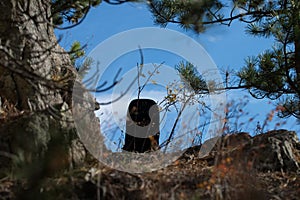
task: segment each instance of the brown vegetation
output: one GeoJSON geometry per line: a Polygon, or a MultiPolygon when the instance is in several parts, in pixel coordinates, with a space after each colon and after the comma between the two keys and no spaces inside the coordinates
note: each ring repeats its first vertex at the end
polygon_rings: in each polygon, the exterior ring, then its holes
{"type": "Polygon", "coordinates": [[[0,179],[0,193],[2,199],[13,199],[24,196],[27,192],[28,197],[42,199],[157,199],[277,199],[297,199],[300,194],[300,144],[295,132],[279,130],[252,137],[245,133],[224,136],[218,142],[209,155],[199,158],[200,145],[190,148],[176,161],[171,166],[152,172],[140,174],[132,174],[111,169],[91,159],[82,167],[50,177],[43,179],[35,191],[30,191],[27,182],[7,176],[0,179]]]}

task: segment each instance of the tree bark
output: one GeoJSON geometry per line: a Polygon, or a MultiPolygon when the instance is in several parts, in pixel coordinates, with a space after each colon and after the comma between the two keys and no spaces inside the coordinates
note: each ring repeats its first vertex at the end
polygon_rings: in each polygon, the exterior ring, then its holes
{"type": "MultiPolygon", "coordinates": [[[[34,0],[1,0],[0,5],[0,97],[0,112],[2,109],[2,118],[0,118],[0,151],[11,154],[18,158],[21,154],[25,163],[33,163],[37,160],[42,159],[50,155],[55,159],[55,156],[48,151],[57,152],[61,155],[57,157],[57,162],[61,162],[62,167],[66,167],[71,163],[72,157],[70,149],[76,136],[74,125],[68,121],[73,117],[70,108],[71,104],[66,97],[70,98],[70,93],[75,75],[73,69],[69,56],[58,44],[51,21],[51,0],[45,0],[38,1],[34,0]]],[[[80,161],[85,157],[84,149],[81,148],[81,154],[80,161]]],[[[48,159],[44,162],[50,163],[55,162],[48,159]]],[[[13,163],[14,159],[9,158],[9,163],[13,163]]]]}
{"type": "Polygon", "coordinates": [[[300,1],[295,1],[296,7],[294,10],[294,17],[295,21],[294,25],[295,43],[295,60],[296,78],[296,83],[297,91],[296,91],[299,96],[300,96],[300,15],[299,11],[300,7],[300,1]]]}

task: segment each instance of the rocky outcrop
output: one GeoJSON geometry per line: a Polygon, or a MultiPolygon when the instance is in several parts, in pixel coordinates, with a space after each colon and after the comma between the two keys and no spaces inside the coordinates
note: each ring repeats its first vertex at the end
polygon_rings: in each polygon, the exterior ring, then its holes
{"type": "Polygon", "coordinates": [[[216,155],[220,155],[220,157],[230,157],[235,158],[238,162],[242,162],[260,171],[300,171],[300,143],[298,138],[296,132],[284,130],[275,130],[263,134],[257,135],[253,137],[246,133],[242,133],[234,134],[223,136],[214,148],[210,155],[215,157],[216,155]]]}
{"type": "Polygon", "coordinates": [[[291,131],[281,130],[276,130],[278,131],[273,131],[260,135],[254,137],[250,144],[246,145],[245,148],[249,148],[248,156],[253,159],[254,166],[259,170],[263,170],[263,171],[267,170],[276,171],[280,170],[289,171],[296,171],[300,169],[300,143],[295,132],[291,131]]]}

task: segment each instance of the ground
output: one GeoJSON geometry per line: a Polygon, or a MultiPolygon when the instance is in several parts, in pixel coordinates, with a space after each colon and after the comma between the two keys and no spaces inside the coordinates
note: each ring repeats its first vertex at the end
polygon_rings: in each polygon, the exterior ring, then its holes
{"type": "MultiPolygon", "coordinates": [[[[17,179],[10,176],[3,177],[0,181],[0,199],[17,199],[21,197],[25,199],[117,199],[227,199],[300,199],[300,172],[299,168],[294,168],[294,163],[298,166],[300,159],[300,142],[287,139],[295,136],[289,132],[273,132],[261,136],[251,137],[244,133],[236,135],[223,137],[210,154],[199,159],[199,152],[200,146],[196,146],[188,149],[180,158],[171,165],[165,168],[155,171],[146,173],[132,174],[112,169],[102,164],[91,158],[82,166],[78,168],[62,172],[50,177],[45,177],[42,181],[34,182],[37,184],[29,187],[30,183],[24,179],[17,179]],[[252,159],[253,152],[268,151],[268,147],[282,150],[279,159],[282,158],[284,162],[277,162],[275,158],[271,159],[273,163],[270,164],[270,159],[260,159],[262,157],[255,155],[256,160],[252,159]],[[284,157],[287,155],[284,149],[286,144],[290,144],[296,162],[292,162],[290,158],[284,157]],[[282,138],[282,140],[278,140],[282,146],[273,144],[274,138],[282,138]],[[249,146],[248,140],[252,141],[252,146],[249,146]],[[240,158],[246,155],[247,159],[240,158]],[[256,144],[256,140],[261,142],[256,144]],[[272,142],[268,146],[268,141],[272,142]]],[[[272,155],[269,151],[268,155],[272,155]]]]}

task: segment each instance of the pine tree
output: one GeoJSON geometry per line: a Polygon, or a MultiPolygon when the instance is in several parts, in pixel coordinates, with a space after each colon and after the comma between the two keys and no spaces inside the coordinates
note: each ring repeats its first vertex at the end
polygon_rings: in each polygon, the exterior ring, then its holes
{"type": "Polygon", "coordinates": [[[242,0],[224,1],[212,0],[194,1],[166,0],[160,1],[154,0],[149,2],[149,8],[153,14],[157,24],[165,26],[169,23],[175,23],[187,29],[191,29],[199,33],[204,31],[211,26],[219,24],[230,26],[233,21],[237,20],[248,25],[246,29],[247,33],[254,36],[270,38],[274,39],[274,45],[268,50],[254,57],[250,57],[246,59],[246,63],[242,70],[237,74],[240,79],[240,84],[236,88],[247,88],[252,96],[256,98],[265,98],[276,99],[281,106],[281,117],[293,116],[300,118],[300,0],[287,0],[283,1],[277,0],[272,1],[254,0],[242,0]]]}
{"type": "Polygon", "coordinates": [[[101,0],[52,0],[51,3],[51,10],[53,22],[58,28],[59,25],[66,24],[71,24],[75,25],[79,23],[80,21],[84,19],[91,7],[95,7],[99,5],[101,2],[101,0]]]}

